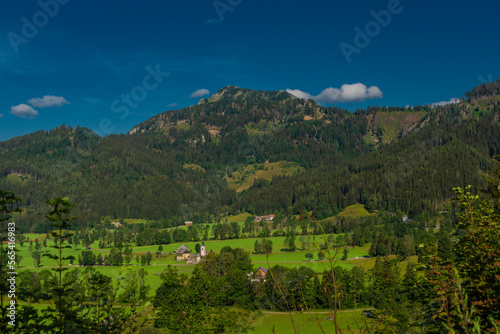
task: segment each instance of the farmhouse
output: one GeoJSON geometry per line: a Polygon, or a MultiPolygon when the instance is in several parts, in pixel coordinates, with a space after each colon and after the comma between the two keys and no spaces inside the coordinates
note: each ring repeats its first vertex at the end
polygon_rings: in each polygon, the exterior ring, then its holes
{"type": "Polygon", "coordinates": [[[185,226],[189,226],[193,225],[193,222],[191,221],[185,221],[185,226]]]}
{"type": "Polygon", "coordinates": [[[261,266],[256,270],[255,274],[252,272],[251,272],[246,276],[252,281],[250,282],[261,281],[265,282],[267,277],[267,274],[269,270],[269,268],[265,268],[261,266]]]}
{"type": "Polygon", "coordinates": [[[124,226],[119,222],[111,222],[111,226],[112,225],[117,228],[122,227],[124,226]]]}
{"type": "Polygon", "coordinates": [[[265,278],[267,275],[269,268],[265,268],[261,266],[257,269],[257,270],[255,274],[255,276],[261,277],[265,278]]]}
{"type": "Polygon", "coordinates": [[[173,252],[177,255],[175,259],[179,261],[188,259],[190,256],[190,252],[188,247],[184,245],[182,245],[175,251],[173,252]]]}
{"type": "Polygon", "coordinates": [[[269,214],[271,215],[257,216],[255,217],[253,221],[255,222],[266,221],[273,221],[276,216],[273,214],[269,214]]]}
{"type": "Polygon", "coordinates": [[[186,260],[186,264],[198,264],[201,260],[201,258],[207,255],[206,247],[204,243],[204,241],[202,241],[201,249],[200,250],[200,254],[191,254],[188,247],[184,245],[183,245],[177,249],[174,253],[178,254],[177,255],[176,260],[181,261],[186,260]]]}

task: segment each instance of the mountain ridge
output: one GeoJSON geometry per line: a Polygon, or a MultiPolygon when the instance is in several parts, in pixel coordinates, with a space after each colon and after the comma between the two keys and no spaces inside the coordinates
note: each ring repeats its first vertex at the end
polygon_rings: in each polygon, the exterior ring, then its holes
{"type": "MultiPolygon", "coordinates": [[[[481,95],[482,87],[475,88],[474,95],[458,104],[432,108],[427,106],[406,110],[394,107],[371,107],[351,113],[344,109],[318,106],[315,102],[288,97],[280,92],[271,92],[267,100],[248,98],[255,93],[232,86],[219,94],[221,98],[178,110],[159,114],[140,124],[140,131],[128,134],[99,137],[88,129],[62,126],[49,131],[40,131],[0,143],[0,188],[12,190],[24,199],[26,212],[16,220],[28,230],[43,231],[51,226],[42,225],[45,200],[57,196],[66,196],[81,204],[74,213],[88,224],[98,222],[102,216],[165,219],[171,225],[180,224],[184,219],[198,221],[223,214],[245,211],[262,214],[274,210],[296,212],[302,208],[315,211],[316,218],[339,210],[351,203],[359,202],[373,210],[403,208],[406,212],[431,214],[440,202],[448,198],[450,189],[460,180],[466,180],[476,186],[480,184],[479,172],[489,168],[488,159],[500,152],[500,136],[498,118],[500,111],[500,94],[481,95]],[[294,172],[273,173],[267,180],[256,178],[239,193],[234,190],[249,170],[265,170],[268,162],[293,162],[294,172]],[[399,192],[398,188],[415,183],[426,183],[426,170],[433,172],[433,181],[441,185],[430,195],[421,187],[412,188],[413,195],[399,192]],[[405,176],[407,172],[402,166],[413,171],[412,175],[397,179],[395,189],[388,189],[385,174],[405,176]],[[447,160],[446,168],[441,171],[439,157],[447,160]],[[430,196],[428,204],[417,205],[425,196],[430,196]],[[455,174],[451,173],[452,166],[460,166],[455,174]],[[358,182],[365,179],[366,189],[358,182]]],[[[429,184],[428,189],[436,188],[429,184]]]]}
{"type": "Polygon", "coordinates": [[[280,101],[293,99],[297,99],[295,96],[283,90],[275,91],[255,90],[243,88],[237,86],[229,85],[222,88],[210,97],[206,98],[200,100],[199,104],[206,103],[211,103],[216,102],[221,100],[240,101],[247,99],[258,99],[276,101],[280,101]]]}
{"type": "Polygon", "coordinates": [[[222,116],[233,116],[245,112],[252,113],[255,115],[248,115],[247,123],[263,118],[270,119],[275,119],[280,116],[287,117],[298,116],[302,114],[312,117],[321,108],[314,101],[310,100],[307,101],[298,99],[294,96],[284,91],[258,91],[230,85],[222,88],[217,92],[208,98],[202,99],[195,105],[177,110],[167,111],[156,115],[147,120],[142,122],[131,129],[127,134],[133,134],[138,132],[157,131],[175,124],[181,122],[198,120],[209,127],[220,127],[223,122],[227,121],[227,117],[222,116]],[[199,116],[206,116],[204,119],[199,116]],[[255,101],[259,101],[256,105],[255,101]]]}

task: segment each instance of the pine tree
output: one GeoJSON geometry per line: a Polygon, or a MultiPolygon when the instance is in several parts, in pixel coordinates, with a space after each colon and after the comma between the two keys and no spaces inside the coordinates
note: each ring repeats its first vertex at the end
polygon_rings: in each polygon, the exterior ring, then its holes
{"type": "MultiPolygon", "coordinates": [[[[457,228],[462,229],[467,233],[460,240],[456,247],[456,261],[460,277],[467,282],[464,293],[468,293],[469,302],[474,305],[486,328],[491,329],[491,322],[489,318],[500,319],[500,281],[498,277],[498,265],[500,261],[500,209],[497,205],[497,197],[500,186],[500,181],[497,177],[496,182],[489,178],[490,187],[486,194],[490,196],[488,201],[481,200],[479,196],[469,193],[470,186],[464,189],[456,188],[461,211],[457,228]]],[[[499,173],[497,168],[494,173],[499,173]]],[[[496,160],[497,166],[500,161],[496,160]]]]}
{"type": "Polygon", "coordinates": [[[373,304],[377,309],[381,309],[394,308],[397,304],[397,300],[400,288],[400,276],[396,260],[381,259],[381,257],[377,257],[374,268],[371,270],[372,274],[373,280],[370,290],[373,304]]]}
{"type": "Polygon", "coordinates": [[[452,241],[447,232],[440,230],[437,235],[438,247],[438,256],[442,265],[453,263],[455,259],[455,255],[454,246],[452,241]]]}
{"type": "Polygon", "coordinates": [[[418,288],[417,281],[418,283],[416,272],[416,267],[414,263],[408,262],[406,269],[404,278],[402,282],[402,289],[403,293],[408,301],[412,302],[416,301],[418,294],[418,288]]]}

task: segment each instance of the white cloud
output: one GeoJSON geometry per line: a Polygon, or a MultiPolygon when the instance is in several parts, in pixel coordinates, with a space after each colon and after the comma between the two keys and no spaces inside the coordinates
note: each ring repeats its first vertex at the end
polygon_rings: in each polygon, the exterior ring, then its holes
{"type": "Polygon", "coordinates": [[[71,104],[63,97],[62,97],[46,95],[42,97],[44,98],[33,98],[29,100],[28,99],[28,103],[32,105],[34,107],[42,108],[51,107],[59,107],[65,104],[71,104]]]}
{"type": "Polygon", "coordinates": [[[297,89],[294,90],[290,89],[286,89],[286,93],[287,92],[292,95],[300,99],[304,99],[308,100],[312,98],[313,98],[310,94],[297,89]]]}
{"type": "Polygon", "coordinates": [[[308,93],[295,89],[297,90],[286,89],[287,92],[299,98],[310,99],[320,102],[325,102],[329,103],[334,102],[348,102],[363,101],[367,99],[383,98],[383,92],[376,86],[367,87],[367,86],[361,83],[356,83],[354,84],[343,84],[340,89],[331,87],[324,89],[319,95],[313,96],[308,93]]]}
{"type": "Polygon", "coordinates": [[[374,86],[367,88],[367,86],[361,83],[357,83],[352,85],[346,84],[342,85],[340,89],[336,88],[327,88],[316,97],[318,101],[327,102],[345,102],[362,101],[368,99],[372,99],[384,97],[381,91],[378,87],[374,86]]]}
{"type": "Polygon", "coordinates": [[[171,103],[166,106],[168,107],[173,107],[177,106],[177,103],[171,103]]]}
{"type": "Polygon", "coordinates": [[[456,98],[453,98],[448,101],[443,101],[429,104],[431,108],[435,108],[437,106],[444,106],[450,104],[455,104],[460,102],[460,99],[456,98]]]}
{"type": "Polygon", "coordinates": [[[194,92],[189,95],[190,98],[201,97],[209,94],[209,90],[205,89],[200,89],[194,92]]]}
{"type": "Polygon", "coordinates": [[[16,106],[12,106],[11,109],[10,114],[12,114],[15,116],[23,118],[29,117],[31,119],[38,115],[38,111],[34,109],[30,106],[26,104],[21,104],[16,106]]]}

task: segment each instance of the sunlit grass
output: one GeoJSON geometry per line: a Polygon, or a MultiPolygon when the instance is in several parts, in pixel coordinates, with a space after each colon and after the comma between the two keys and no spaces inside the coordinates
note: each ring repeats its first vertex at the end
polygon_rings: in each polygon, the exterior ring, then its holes
{"type": "MultiPolygon", "coordinates": [[[[328,320],[331,313],[327,310],[319,310],[312,312],[264,312],[262,317],[256,319],[254,326],[254,330],[250,333],[260,334],[277,333],[275,334],[306,333],[335,333],[335,329],[333,320],[328,320]]],[[[349,333],[359,333],[362,329],[366,328],[369,320],[363,316],[363,310],[347,310],[342,312],[337,312],[337,323],[340,329],[344,331],[349,330],[349,333]]]]}

